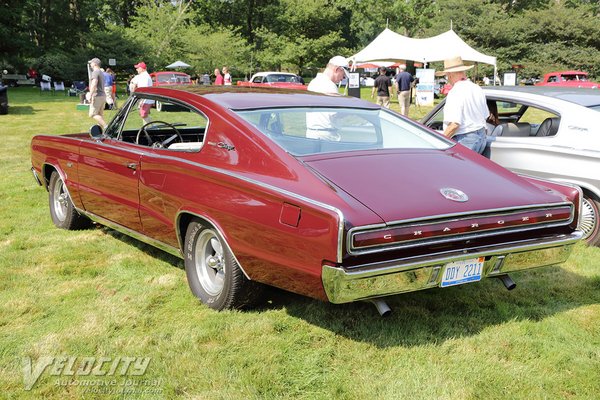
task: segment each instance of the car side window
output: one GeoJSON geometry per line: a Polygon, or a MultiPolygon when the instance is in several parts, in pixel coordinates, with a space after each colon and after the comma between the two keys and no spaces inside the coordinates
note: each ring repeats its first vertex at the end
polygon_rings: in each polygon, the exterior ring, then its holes
{"type": "Polygon", "coordinates": [[[557,115],[542,109],[529,106],[525,112],[520,119],[519,122],[524,122],[528,123],[532,125],[538,125],[542,123],[545,119],[557,117],[557,115]]]}
{"type": "Polygon", "coordinates": [[[141,96],[134,99],[125,116],[118,139],[122,141],[155,148],[162,148],[177,151],[199,151],[204,141],[204,137],[208,124],[207,116],[180,103],[146,98],[141,96]]]}

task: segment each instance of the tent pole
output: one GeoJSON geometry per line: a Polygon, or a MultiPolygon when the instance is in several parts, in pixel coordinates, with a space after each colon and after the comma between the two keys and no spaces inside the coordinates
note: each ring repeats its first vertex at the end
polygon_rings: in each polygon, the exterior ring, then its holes
{"type": "Polygon", "coordinates": [[[497,67],[495,63],[494,65],[494,74],[493,81],[494,81],[493,85],[496,86],[496,79],[498,78],[497,67]]]}

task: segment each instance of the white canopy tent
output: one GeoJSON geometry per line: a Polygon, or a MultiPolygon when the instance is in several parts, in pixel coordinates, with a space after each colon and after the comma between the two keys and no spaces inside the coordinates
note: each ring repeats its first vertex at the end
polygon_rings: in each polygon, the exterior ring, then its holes
{"type": "Polygon", "coordinates": [[[386,28],[383,32],[361,51],[351,57],[353,64],[378,61],[391,61],[395,62],[409,60],[426,63],[448,59],[459,56],[466,61],[482,63],[494,65],[494,73],[496,77],[496,57],[486,55],[475,50],[466,43],[452,30],[433,37],[420,39],[406,37],[386,28]]]}
{"type": "Polygon", "coordinates": [[[165,67],[166,68],[172,69],[177,68],[189,68],[190,66],[190,65],[184,62],[180,61],[177,61],[165,67]]]}

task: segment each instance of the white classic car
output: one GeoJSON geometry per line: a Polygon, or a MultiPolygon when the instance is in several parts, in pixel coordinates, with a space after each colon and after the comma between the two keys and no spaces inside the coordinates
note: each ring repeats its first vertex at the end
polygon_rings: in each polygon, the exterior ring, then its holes
{"type": "MultiPolygon", "coordinates": [[[[496,106],[498,111],[499,125],[488,128],[488,142],[484,155],[501,165],[517,173],[546,178],[554,181],[575,184],[582,188],[584,195],[582,225],[585,240],[592,245],[600,245],[600,225],[598,221],[600,205],[600,91],[595,89],[552,87],[489,87],[483,88],[490,107],[496,106]]],[[[444,100],[434,110],[420,121],[434,130],[442,130],[444,100]]]]}

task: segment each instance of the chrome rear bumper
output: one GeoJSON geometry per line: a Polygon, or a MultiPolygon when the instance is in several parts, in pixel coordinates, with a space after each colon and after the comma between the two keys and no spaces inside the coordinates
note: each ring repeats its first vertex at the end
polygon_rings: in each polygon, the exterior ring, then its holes
{"type": "Polygon", "coordinates": [[[566,261],[574,246],[582,237],[581,231],[576,231],[571,234],[515,243],[484,247],[466,252],[457,252],[434,257],[423,257],[397,260],[348,268],[322,265],[322,277],[324,288],[330,302],[335,303],[343,303],[438,287],[441,283],[444,266],[450,262],[485,257],[482,278],[493,277],[516,271],[558,264],[566,261]]]}

